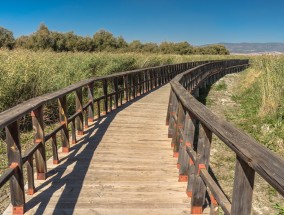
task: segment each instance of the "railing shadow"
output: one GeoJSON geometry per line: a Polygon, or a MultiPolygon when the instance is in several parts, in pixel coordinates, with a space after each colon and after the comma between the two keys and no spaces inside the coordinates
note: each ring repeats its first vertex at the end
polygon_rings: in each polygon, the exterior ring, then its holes
{"type": "Polygon", "coordinates": [[[26,203],[26,211],[31,212],[36,215],[44,214],[50,201],[56,200],[57,202],[52,214],[69,214],[73,214],[77,202],[87,173],[93,157],[96,150],[107,130],[111,123],[119,112],[121,112],[135,102],[143,98],[161,87],[161,86],[139,96],[123,105],[97,120],[86,130],[84,135],[77,144],[72,146],[70,153],[65,157],[60,160],[62,162],[58,166],[48,172],[48,178],[46,181],[36,188],[39,193],[26,203]],[[72,166],[74,165],[71,172],[66,172],[67,168],[72,166]],[[62,190],[59,196],[52,196],[60,190],[62,190]],[[78,179],[78,175],[80,175],[80,180],[73,180],[78,179]],[[46,189],[45,190],[41,192],[42,189],[46,189]],[[32,210],[36,207],[37,209],[32,210]]]}

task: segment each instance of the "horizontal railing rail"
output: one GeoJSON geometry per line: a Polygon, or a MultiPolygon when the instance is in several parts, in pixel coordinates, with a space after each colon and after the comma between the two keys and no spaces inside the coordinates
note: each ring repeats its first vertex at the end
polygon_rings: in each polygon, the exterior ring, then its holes
{"type": "Polygon", "coordinates": [[[77,142],[76,135],[83,135],[89,123],[98,118],[119,107],[124,103],[157,87],[169,82],[175,76],[180,73],[197,66],[208,63],[210,61],[199,61],[153,67],[118,73],[101,77],[90,78],[69,86],[63,89],[31,99],[5,111],[0,114],[0,131],[5,128],[8,160],[8,168],[0,177],[0,189],[6,182],[10,181],[10,189],[11,203],[13,207],[13,214],[23,214],[25,211],[25,191],[29,195],[35,194],[36,190],[34,183],[34,161],[35,161],[38,180],[45,180],[47,176],[46,151],[46,141],[51,140],[53,163],[59,164],[57,137],[60,132],[61,140],[62,152],[67,153],[70,151],[70,141],[74,144],[77,142]],[[22,153],[21,136],[23,132],[19,127],[19,121],[24,118],[31,117],[32,124],[34,129],[34,145],[22,153]],[[44,108],[50,102],[58,101],[58,108],[59,124],[50,133],[46,134],[45,123],[46,125],[44,108]],[[68,95],[73,95],[75,99],[74,106],[75,112],[71,113],[68,112],[68,95]],[[26,165],[27,171],[27,190],[24,189],[24,164],[26,165]],[[103,94],[95,95],[96,85],[97,85],[103,94]],[[72,128],[69,133],[69,126],[72,128]]]}
{"type": "Polygon", "coordinates": [[[200,88],[210,85],[222,77],[227,74],[239,72],[247,68],[249,64],[248,60],[237,60],[228,62],[213,62],[198,66],[188,70],[178,75],[170,82],[171,86],[171,91],[166,122],[169,127],[168,134],[172,139],[172,145],[175,157],[178,157],[179,181],[185,181],[188,183],[187,188],[187,193],[191,198],[191,213],[197,214],[201,214],[204,206],[206,192],[211,193],[211,213],[213,213],[214,206],[218,204],[223,210],[225,214],[239,215],[240,214],[250,214],[252,206],[252,196],[254,184],[254,177],[256,172],[280,193],[284,197],[284,162],[280,157],[246,134],[224,120],[219,118],[195,98],[198,96],[200,88]],[[210,156],[210,149],[212,142],[212,134],[214,134],[232,150],[236,155],[236,164],[232,198],[232,202],[227,197],[209,172],[210,164],[209,160],[210,156]]]}

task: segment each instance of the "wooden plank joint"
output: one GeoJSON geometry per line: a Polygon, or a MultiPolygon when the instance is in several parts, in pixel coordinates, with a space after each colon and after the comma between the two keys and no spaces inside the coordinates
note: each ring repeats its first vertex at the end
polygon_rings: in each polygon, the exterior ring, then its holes
{"type": "Polygon", "coordinates": [[[190,198],[192,197],[192,191],[186,191],[187,196],[190,198]]]}
{"type": "Polygon", "coordinates": [[[13,206],[13,210],[12,214],[15,215],[23,215],[25,211],[25,209],[24,205],[20,206],[13,206]]]}
{"type": "Polygon", "coordinates": [[[193,145],[189,142],[187,142],[184,144],[188,147],[191,147],[193,145]]]}
{"type": "Polygon", "coordinates": [[[16,162],[12,162],[9,167],[9,168],[14,169],[15,169],[20,165],[16,162]]]}
{"type": "Polygon", "coordinates": [[[202,169],[206,169],[206,168],[205,164],[199,164],[198,167],[198,173],[196,174],[200,175],[200,170],[202,169]]]}
{"type": "Polygon", "coordinates": [[[46,173],[37,173],[37,180],[46,180],[46,177],[47,179],[46,173]]]}
{"type": "Polygon", "coordinates": [[[70,148],[68,147],[62,147],[62,152],[65,153],[69,153],[70,152],[70,148]]]}
{"type": "Polygon", "coordinates": [[[218,206],[218,202],[217,201],[212,194],[210,196],[211,204],[215,205],[213,206],[218,206]]]}
{"type": "Polygon", "coordinates": [[[173,157],[177,158],[179,156],[179,152],[173,152],[173,157]]]}
{"type": "Polygon", "coordinates": [[[61,162],[58,160],[53,160],[53,164],[56,165],[57,165],[61,162]]]}
{"type": "Polygon", "coordinates": [[[191,214],[202,214],[202,207],[198,206],[193,206],[191,209],[191,214]]]}
{"type": "Polygon", "coordinates": [[[35,188],[29,188],[27,191],[28,196],[29,195],[33,195],[36,191],[35,188]]]}
{"type": "Polygon", "coordinates": [[[179,175],[179,179],[178,182],[188,182],[188,175],[179,175]]]}

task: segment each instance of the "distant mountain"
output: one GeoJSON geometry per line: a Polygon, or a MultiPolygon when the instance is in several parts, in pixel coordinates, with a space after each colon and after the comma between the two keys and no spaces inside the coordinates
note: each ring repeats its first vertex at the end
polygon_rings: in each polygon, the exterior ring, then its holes
{"type": "Polygon", "coordinates": [[[230,52],[231,54],[234,53],[242,53],[246,54],[255,53],[277,53],[279,52],[284,53],[284,43],[219,43],[225,46],[230,52]]]}

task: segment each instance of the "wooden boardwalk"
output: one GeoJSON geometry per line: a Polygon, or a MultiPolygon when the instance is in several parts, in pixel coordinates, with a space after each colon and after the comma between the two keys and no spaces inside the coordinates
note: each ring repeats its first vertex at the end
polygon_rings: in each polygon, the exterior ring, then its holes
{"type": "MultiPolygon", "coordinates": [[[[36,181],[37,192],[26,200],[26,214],[100,214],[106,215],[127,214],[156,214],[170,215],[177,214],[190,214],[190,200],[185,193],[186,187],[186,182],[178,182],[178,171],[176,167],[177,160],[173,157],[173,153],[170,146],[171,140],[167,138],[167,127],[165,123],[170,88],[169,84],[160,88],[130,102],[97,121],[89,128],[79,142],[73,146],[71,151],[68,155],[59,153],[62,162],[58,165],[53,165],[51,159],[47,162],[49,178],[45,181],[36,181]]],[[[8,208],[5,214],[11,214],[11,208],[8,208]]]]}

